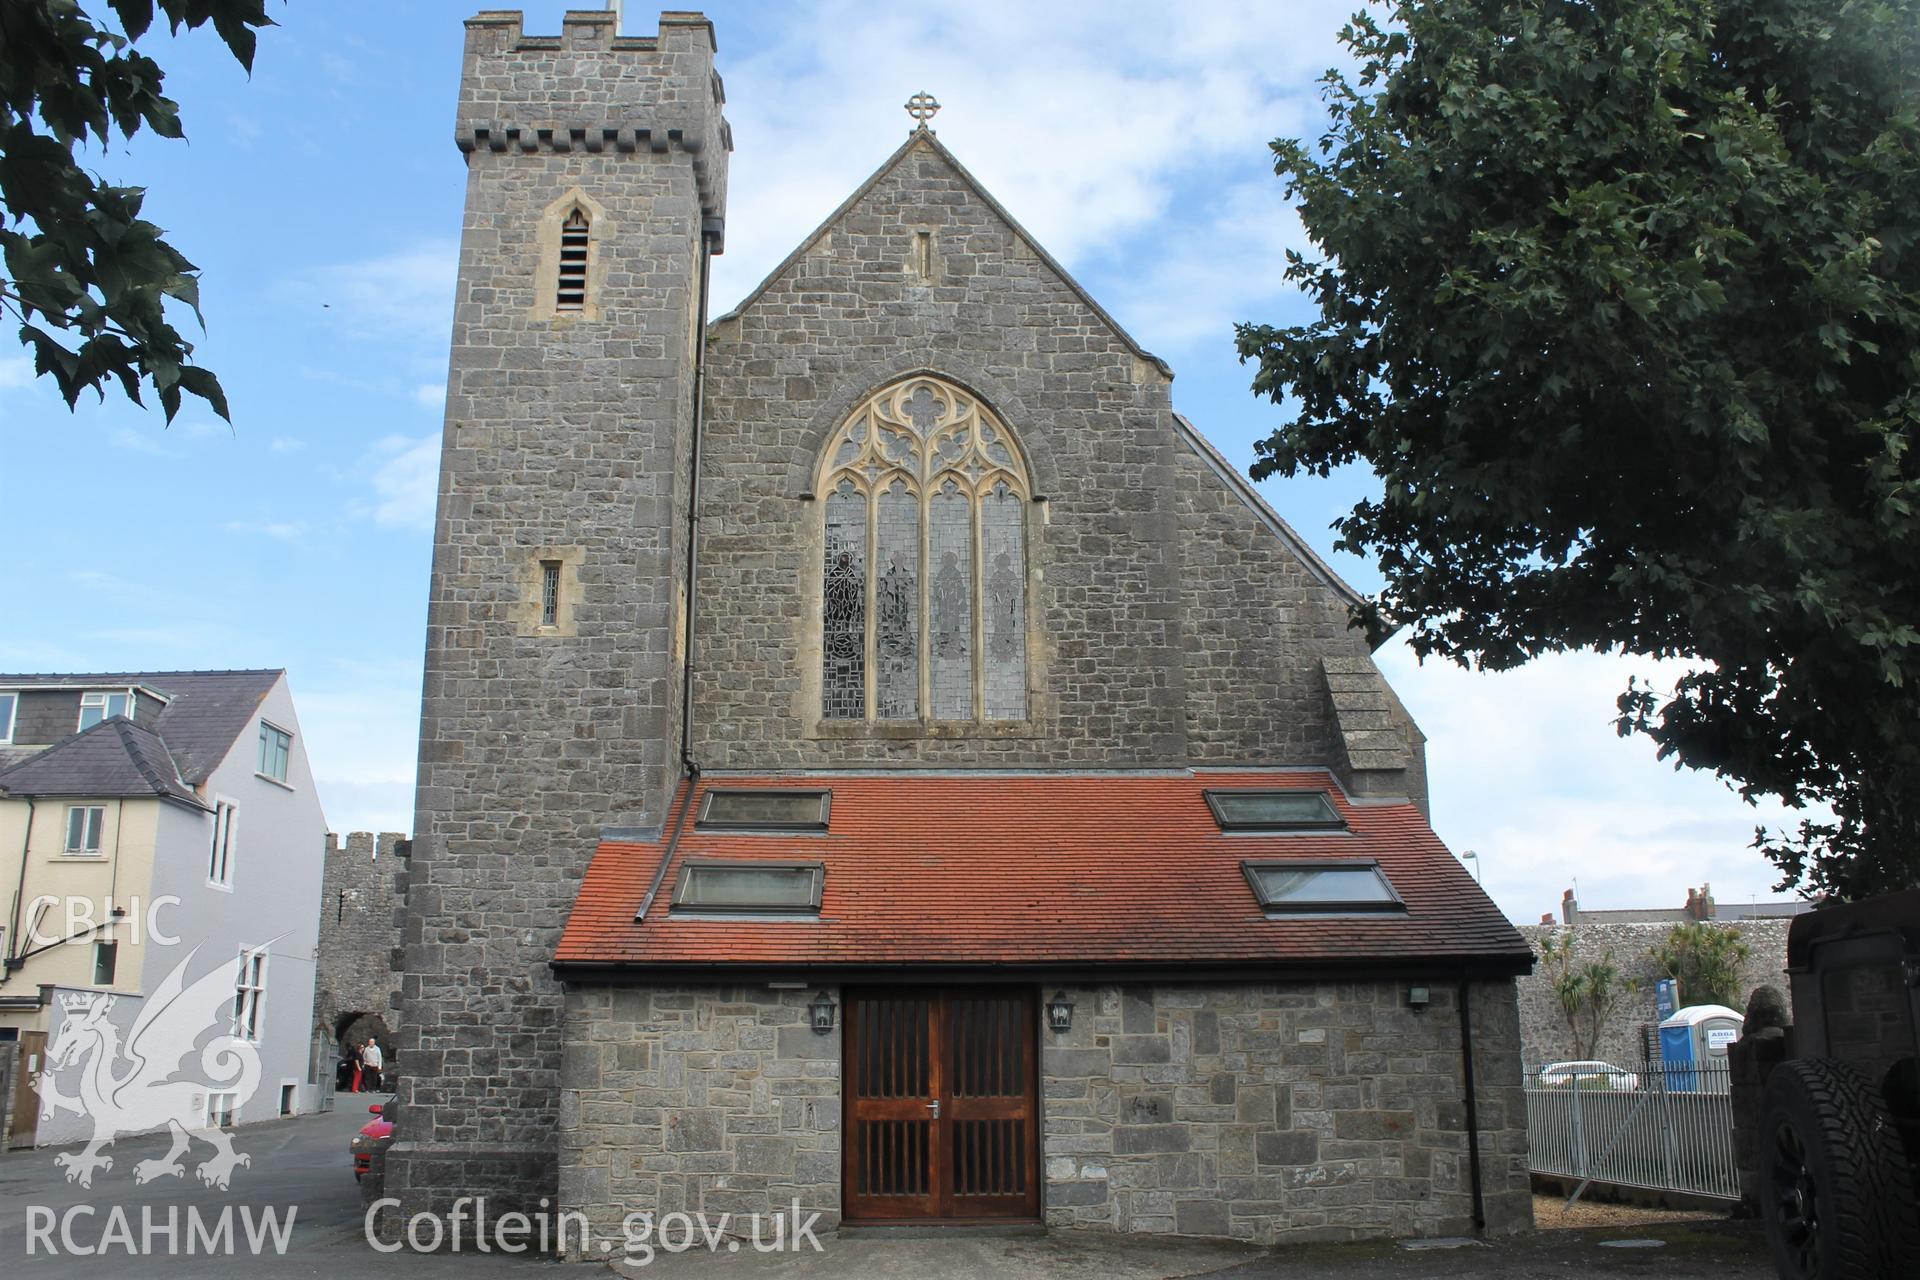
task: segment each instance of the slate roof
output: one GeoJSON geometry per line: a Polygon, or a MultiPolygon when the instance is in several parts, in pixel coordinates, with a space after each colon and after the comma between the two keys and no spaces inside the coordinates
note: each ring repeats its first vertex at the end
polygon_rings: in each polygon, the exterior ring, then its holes
{"type": "Polygon", "coordinates": [[[553,966],[568,981],[633,973],[930,969],[1193,972],[1252,978],[1280,971],[1348,972],[1523,973],[1532,967],[1532,950],[1410,803],[1354,804],[1325,770],[1095,774],[819,774],[702,778],[699,792],[715,787],[831,788],[830,830],[825,834],[748,835],[700,831],[690,818],[645,921],[634,921],[668,842],[602,842],[584,880],[553,966]],[[688,858],[822,862],[825,868],[821,917],[803,920],[672,916],[668,908],[679,868],[688,858]],[[1408,908],[1404,913],[1270,918],[1259,908],[1240,865],[1245,860],[1308,860],[1375,858],[1408,908]],[[1339,833],[1253,835],[1221,832],[1202,792],[1228,788],[1325,790],[1351,830],[1339,833]]]}
{"type": "MultiPolygon", "coordinates": [[[[0,689],[45,687],[109,689],[143,685],[172,699],[148,727],[161,737],[186,783],[203,784],[232,748],[235,740],[258,712],[260,704],[284,673],[282,669],[140,672],[68,674],[0,674],[0,689]]],[[[42,758],[61,744],[31,759],[42,758]]]]}
{"type": "Polygon", "coordinates": [[[206,807],[183,781],[165,742],[152,730],[120,716],[68,738],[0,772],[0,793],[21,796],[64,796],[101,798],[156,796],[200,808],[206,807]]]}

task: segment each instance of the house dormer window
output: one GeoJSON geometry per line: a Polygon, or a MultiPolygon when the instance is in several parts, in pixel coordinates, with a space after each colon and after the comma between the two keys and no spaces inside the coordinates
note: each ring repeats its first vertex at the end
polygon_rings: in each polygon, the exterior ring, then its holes
{"type": "Polygon", "coordinates": [[[978,398],[938,378],[915,375],[866,400],[833,437],[823,460],[818,491],[824,498],[824,547],[821,604],[822,719],[881,723],[1017,721],[1028,717],[1027,614],[1027,468],[1013,435],[978,398]]]}
{"type": "Polygon", "coordinates": [[[125,691],[96,691],[82,693],[77,730],[82,732],[106,720],[119,716],[131,718],[134,713],[133,694],[125,691]]]}
{"type": "Polygon", "coordinates": [[[588,256],[590,244],[590,221],[585,211],[576,206],[563,221],[561,228],[556,303],[556,310],[575,312],[584,310],[586,303],[588,256]]]}

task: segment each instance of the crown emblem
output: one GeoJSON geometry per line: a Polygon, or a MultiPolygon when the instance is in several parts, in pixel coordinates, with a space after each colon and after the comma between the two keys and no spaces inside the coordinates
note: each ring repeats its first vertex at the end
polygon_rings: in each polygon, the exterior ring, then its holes
{"type": "Polygon", "coordinates": [[[110,1005],[113,997],[97,992],[61,992],[58,997],[58,1003],[62,1010],[68,1012],[85,1012],[91,1010],[95,1003],[103,999],[110,1005]]]}

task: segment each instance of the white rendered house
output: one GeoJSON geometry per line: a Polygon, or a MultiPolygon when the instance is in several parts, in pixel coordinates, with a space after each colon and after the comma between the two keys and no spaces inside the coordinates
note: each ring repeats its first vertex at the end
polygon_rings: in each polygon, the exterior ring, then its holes
{"type": "MultiPolygon", "coordinates": [[[[112,997],[111,1019],[125,1035],[174,972],[204,995],[216,996],[198,1044],[223,1033],[251,1047],[243,1055],[258,1065],[232,1088],[206,1087],[190,1094],[185,1124],[241,1124],[312,1109],[319,1094],[311,1025],[318,912],[326,828],[284,670],[0,676],[0,1066],[10,1063],[12,1079],[0,1106],[4,1146],[53,1145],[91,1136],[94,1119],[72,1108],[50,1107],[22,1078],[42,1084],[50,1046],[58,1053],[63,1025],[112,997]]],[[[74,1035],[68,1066],[90,1042],[74,1035]]]]}

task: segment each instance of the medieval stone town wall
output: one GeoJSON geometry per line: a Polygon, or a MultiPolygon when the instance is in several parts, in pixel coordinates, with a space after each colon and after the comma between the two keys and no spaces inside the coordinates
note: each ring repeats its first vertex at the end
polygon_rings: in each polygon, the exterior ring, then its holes
{"type": "MultiPolygon", "coordinates": [[[[344,1033],[358,1041],[398,1025],[399,949],[402,945],[411,842],[404,834],[353,832],[343,842],[330,832],[325,855],[315,986],[315,1034],[336,1044],[344,1033]]],[[[395,1045],[388,1036],[380,1035],[391,1061],[395,1045]]]]}
{"type": "MultiPolygon", "coordinates": [[[[1640,983],[1640,992],[1626,996],[1602,1037],[1593,1057],[1630,1067],[1644,1058],[1641,1027],[1656,1022],[1653,985],[1661,975],[1649,954],[1675,927],[1673,922],[1645,923],[1583,922],[1573,928],[1576,965],[1597,961],[1610,954],[1621,975],[1640,983]]],[[[1537,962],[1534,972],[1517,980],[1524,1055],[1528,1067],[1578,1057],[1546,968],[1537,962]]],[[[1732,1006],[1743,1011],[1752,990],[1768,984],[1785,990],[1786,942],[1790,919],[1761,919],[1709,923],[1717,928],[1736,929],[1752,950],[1744,966],[1740,998],[1732,1006]]],[[[1543,935],[1566,930],[1564,925],[1530,925],[1520,929],[1538,954],[1543,935]]]]}

